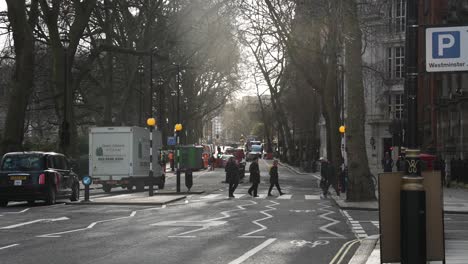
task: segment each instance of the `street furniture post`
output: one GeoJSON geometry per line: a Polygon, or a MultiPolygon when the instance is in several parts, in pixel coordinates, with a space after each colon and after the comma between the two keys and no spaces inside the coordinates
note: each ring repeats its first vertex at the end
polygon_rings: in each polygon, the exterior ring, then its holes
{"type": "Polygon", "coordinates": [[[180,135],[179,135],[182,130],[182,124],[176,124],[175,127],[176,138],[177,142],[176,147],[176,158],[177,162],[176,177],[176,192],[179,193],[180,191],[180,135]]]}
{"type": "Polygon", "coordinates": [[[149,126],[149,130],[150,134],[149,135],[150,151],[149,156],[150,160],[149,165],[150,165],[149,174],[149,196],[153,196],[154,195],[153,180],[153,141],[153,129],[156,124],[156,122],[155,118],[148,118],[147,121],[147,125],[149,126]]]}

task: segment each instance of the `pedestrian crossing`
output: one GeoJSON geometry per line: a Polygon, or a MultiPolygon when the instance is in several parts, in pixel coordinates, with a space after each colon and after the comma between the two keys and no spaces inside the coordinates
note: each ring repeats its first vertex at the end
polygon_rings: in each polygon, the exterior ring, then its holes
{"type": "Polygon", "coordinates": [[[468,247],[468,241],[466,240],[447,240],[445,241],[446,247],[446,263],[460,264],[464,264],[468,263],[468,252],[467,254],[466,250],[468,247]]]}
{"type": "MultiPolygon", "coordinates": [[[[294,199],[315,200],[321,200],[320,195],[315,195],[285,194],[280,196],[278,195],[268,196],[268,194],[266,193],[262,193],[258,194],[258,197],[253,197],[247,194],[238,193],[234,193],[235,199],[269,199],[290,200],[294,199]]],[[[226,199],[227,198],[227,194],[223,193],[218,193],[216,194],[210,194],[203,196],[199,198],[203,200],[222,199],[226,199]]]]}

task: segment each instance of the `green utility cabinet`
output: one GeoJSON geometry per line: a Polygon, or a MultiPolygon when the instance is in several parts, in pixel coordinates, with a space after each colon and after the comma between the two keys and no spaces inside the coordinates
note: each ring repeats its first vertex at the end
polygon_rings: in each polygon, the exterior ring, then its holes
{"type": "Polygon", "coordinates": [[[199,170],[203,168],[203,161],[202,157],[203,151],[203,147],[201,146],[185,145],[187,146],[179,146],[180,152],[180,167],[183,171],[184,170],[188,168],[192,170],[199,170]]]}

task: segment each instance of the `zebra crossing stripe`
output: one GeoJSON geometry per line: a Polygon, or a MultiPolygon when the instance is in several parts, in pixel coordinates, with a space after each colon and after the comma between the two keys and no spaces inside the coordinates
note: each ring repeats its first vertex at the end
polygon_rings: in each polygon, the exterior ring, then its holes
{"type": "MultiPolygon", "coordinates": [[[[276,199],[287,200],[291,200],[293,196],[292,194],[287,194],[279,196],[276,196],[276,195],[268,197],[266,193],[258,194],[259,197],[250,197],[252,196],[246,194],[248,190],[244,191],[240,190],[236,190],[236,193],[234,193],[235,199],[247,198],[264,199],[276,199]]],[[[213,199],[222,198],[226,195],[225,194],[221,194],[217,193],[219,194],[209,194],[201,197],[201,199],[213,199]]],[[[304,195],[305,200],[320,200],[320,195],[304,195]]],[[[378,226],[378,222],[373,224],[377,226],[378,226]]],[[[353,222],[357,222],[358,224],[358,221],[351,221],[353,222]]],[[[294,196],[298,198],[298,195],[294,196]]]]}
{"type": "Polygon", "coordinates": [[[320,200],[320,195],[305,195],[305,199],[308,200],[320,200]]]}

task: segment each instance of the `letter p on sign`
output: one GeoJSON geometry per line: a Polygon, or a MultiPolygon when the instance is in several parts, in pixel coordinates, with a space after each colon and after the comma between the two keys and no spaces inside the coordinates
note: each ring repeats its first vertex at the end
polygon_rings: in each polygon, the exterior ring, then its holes
{"type": "Polygon", "coordinates": [[[432,38],[433,48],[432,52],[433,58],[460,58],[460,31],[451,31],[449,32],[434,32],[432,38]]]}

